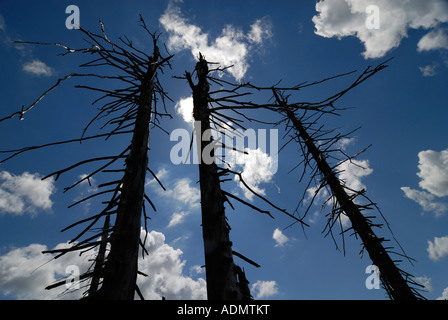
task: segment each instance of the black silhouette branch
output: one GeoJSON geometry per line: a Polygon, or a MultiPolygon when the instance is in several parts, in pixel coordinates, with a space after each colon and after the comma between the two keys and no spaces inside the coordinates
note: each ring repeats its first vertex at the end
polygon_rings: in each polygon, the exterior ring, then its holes
{"type": "MultiPolygon", "coordinates": [[[[293,130],[288,130],[294,137],[293,141],[298,141],[304,160],[300,163],[304,164],[304,175],[306,168],[311,168],[311,177],[307,187],[307,191],[313,181],[317,184],[314,194],[302,218],[304,218],[322,190],[327,190],[330,195],[321,207],[331,204],[331,210],[327,215],[328,219],[324,232],[332,237],[334,241],[333,230],[338,221],[341,228],[341,233],[345,251],[344,233],[352,229],[354,234],[360,237],[363,244],[374,264],[379,267],[383,286],[393,299],[406,300],[413,300],[422,297],[414,286],[418,286],[410,277],[395,265],[397,261],[392,259],[388,254],[394,252],[382,244],[386,239],[377,237],[372,228],[381,228],[381,224],[372,223],[371,217],[364,216],[362,211],[366,210],[377,209],[383,219],[387,222],[376,204],[365,195],[365,190],[353,190],[337,177],[338,168],[342,163],[349,161],[354,164],[351,160],[367,149],[367,148],[353,157],[348,156],[341,148],[334,148],[333,146],[348,135],[337,133],[333,130],[325,130],[323,126],[318,124],[321,114],[309,114],[309,110],[302,111],[302,116],[297,116],[298,109],[288,103],[288,97],[284,97],[280,90],[271,87],[276,103],[281,107],[287,126],[291,126],[293,130]],[[342,229],[341,215],[347,216],[351,223],[351,227],[346,230],[342,229]],[[334,151],[340,153],[346,158],[341,160],[333,155],[334,151]],[[333,168],[329,163],[330,158],[339,161],[333,168]],[[358,198],[363,198],[367,203],[360,202],[358,198]]],[[[310,104],[333,108],[333,103],[349,91],[385,67],[383,63],[372,69],[370,67],[359,76],[351,86],[337,94],[316,104],[310,104]]],[[[404,252],[400,255],[410,259],[404,252]]],[[[304,202],[305,193],[299,204],[304,202]]]]}
{"type": "MultiPolygon", "coordinates": [[[[69,208],[93,199],[110,195],[109,201],[103,201],[105,208],[99,213],[71,224],[62,231],[83,225],[83,229],[70,241],[71,247],[45,251],[47,253],[56,254],[55,259],[67,253],[77,251],[81,254],[99,247],[93,269],[81,276],[84,280],[92,279],[88,297],[92,299],[133,299],[136,291],[137,261],[139,246],[142,215],[145,220],[144,226],[147,233],[147,216],[145,202],[155,210],[155,206],[144,191],[145,176],[147,171],[154,175],[148,166],[148,156],[149,134],[151,126],[163,129],[160,122],[160,117],[171,117],[166,108],[166,102],[171,100],[160,83],[158,74],[167,66],[171,68],[170,61],[172,55],[162,56],[157,44],[160,34],[151,33],[140,15],[141,26],[150,36],[153,42],[153,51],[151,56],[136,48],[126,36],[120,37],[118,42],[113,41],[106,35],[104,23],[100,22],[101,32],[98,34],[79,28],[87,44],[85,48],[75,48],[61,43],[23,42],[19,43],[59,47],[63,50],[61,56],[80,54],[90,58],[79,67],[97,70],[89,73],[71,73],[61,78],[29,106],[0,119],[0,122],[19,116],[22,121],[25,115],[54,90],[67,80],[73,78],[103,81],[113,82],[114,89],[77,83],[74,87],[94,92],[100,95],[92,104],[97,106],[98,111],[83,130],[80,138],[48,143],[12,150],[0,151],[7,156],[1,163],[29,151],[102,138],[106,141],[111,137],[124,134],[132,134],[132,139],[129,145],[117,155],[92,157],[73,164],[47,175],[44,180],[54,176],[56,181],[63,175],[85,165],[99,164],[98,167],[64,190],[66,192],[86,181],[90,184],[93,176],[101,174],[122,174],[121,178],[108,178],[98,186],[95,192],[69,206],[69,208]],[[105,133],[87,134],[96,122],[105,133]],[[103,219],[105,220],[95,235],[84,238],[88,233],[94,231],[96,225],[103,219]],[[157,102],[161,102],[164,110],[160,113],[157,102]],[[106,251],[106,243],[111,248],[106,251]],[[122,167],[115,167],[121,163],[122,167]]],[[[60,283],[48,287],[57,287],[60,283]]],[[[161,182],[156,179],[163,189],[161,182]]]]}

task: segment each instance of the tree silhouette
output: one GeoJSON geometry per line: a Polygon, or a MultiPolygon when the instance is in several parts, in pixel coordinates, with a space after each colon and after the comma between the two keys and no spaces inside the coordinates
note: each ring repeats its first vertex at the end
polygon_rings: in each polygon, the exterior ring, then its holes
{"type": "MultiPolygon", "coordinates": [[[[234,208],[231,201],[236,201],[272,218],[272,213],[224,190],[223,183],[230,180],[227,176],[237,177],[241,184],[272,209],[286,215],[304,227],[309,226],[303,221],[320,191],[327,189],[330,195],[324,204],[331,206],[324,232],[334,238],[333,229],[345,214],[350,221],[352,227],[341,231],[343,242],[346,233],[352,230],[355,236],[359,236],[373,263],[379,267],[383,286],[391,298],[403,300],[422,298],[411,275],[399,268],[389,254],[396,253],[409,259],[405,253],[392,252],[392,247],[384,247],[385,238],[379,238],[372,230],[382,225],[373,223],[372,218],[364,215],[364,211],[375,209],[384,218],[376,204],[367,197],[365,190],[352,190],[338,176],[340,165],[355,158],[344,153],[336,144],[351,134],[337,133],[335,129],[326,129],[320,122],[323,116],[337,114],[344,109],[335,107],[335,103],[348,92],[386,67],[385,63],[366,70],[347,88],[324,100],[315,103],[305,102],[289,103],[290,93],[353,73],[343,74],[316,82],[289,87],[280,87],[278,83],[264,88],[247,82],[235,84],[213,76],[214,72],[225,72],[228,67],[208,68],[213,64],[200,54],[193,73],[187,73],[181,79],[187,80],[193,93],[195,128],[198,150],[202,222],[208,299],[212,300],[251,299],[248,280],[244,270],[234,263],[234,256],[257,267],[257,263],[232,249],[230,238],[230,227],[225,214],[225,203],[234,208]],[[307,170],[311,170],[307,189],[315,182],[316,191],[307,209],[301,214],[300,206],[305,196],[300,201],[295,214],[291,214],[255,191],[244,179],[242,174],[229,165],[217,166],[215,148],[229,148],[237,152],[246,153],[213,138],[213,131],[224,133],[237,127],[244,129],[245,123],[263,122],[246,114],[246,110],[266,110],[282,118],[278,123],[263,123],[273,125],[285,124],[285,133],[291,137],[285,144],[296,142],[304,159],[298,164],[303,166],[302,180],[307,170]],[[272,94],[271,102],[263,104],[252,102],[251,97],[262,92],[272,94]],[[211,85],[217,85],[220,89],[211,91],[211,85]],[[331,164],[330,159],[337,160],[336,164],[331,164]],[[194,84],[193,75],[198,79],[194,84]]],[[[67,226],[64,231],[84,224],[82,231],[70,241],[71,247],[45,251],[54,254],[56,259],[70,252],[87,253],[98,247],[93,266],[79,278],[89,287],[85,294],[86,299],[132,300],[137,295],[144,298],[136,283],[138,275],[146,276],[138,270],[139,247],[145,254],[145,239],[141,242],[140,235],[143,220],[144,228],[148,233],[146,203],[156,212],[154,204],[144,189],[147,172],[164,188],[149,166],[148,152],[151,127],[161,127],[160,117],[171,117],[167,109],[167,100],[172,101],[162,87],[157,74],[170,64],[173,55],[162,56],[158,46],[159,35],[150,32],[141,16],[142,27],[151,37],[153,48],[151,56],[136,48],[128,38],[120,38],[120,43],[112,42],[107,36],[101,22],[101,34],[95,34],[80,28],[80,32],[86,37],[89,47],[77,49],[58,43],[22,42],[21,43],[57,46],[64,50],[63,56],[78,53],[95,57],[80,66],[87,68],[105,67],[106,73],[72,73],[60,79],[29,106],[0,119],[0,123],[17,116],[21,119],[47,95],[65,81],[72,78],[85,78],[114,81],[115,90],[83,85],[75,86],[103,94],[93,104],[102,104],[79,138],[0,152],[8,155],[0,164],[25,152],[65,144],[101,139],[108,140],[120,135],[131,135],[131,141],[124,149],[113,155],[89,158],[47,175],[44,179],[52,177],[58,180],[60,176],[80,166],[94,164],[98,167],[64,189],[64,193],[102,173],[109,178],[98,186],[98,191],[74,203],[70,207],[98,197],[108,196],[103,211],[67,226]],[[87,135],[93,124],[104,120],[102,127],[107,132],[87,135]],[[109,75],[113,69],[118,75],[109,75]]],[[[46,287],[50,289],[66,284],[63,280],[46,287]]]]}
{"type": "MultiPolygon", "coordinates": [[[[70,241],[73,245],[68,248],[51,250],[43,252],[56,254],[55,259],[69,252],[78,251],[82,254],[99,246],[99,251],[92,269],[80,276],[80,280],[92,280],[88,295],[88,299],[133,300],[136,292],[143,298],[136,284],[138,269],[138,261],[139,245],[145,253],[144,243],[140,240],[142,212],[146,231],[148,218],[145,207],[145,201],[155,210],[154,204],[146,194],[144,189],[146,173],[151,171],[148,166],[149,135],[151,126],[158,126],[159,118],[170,115],[166,112],[165,101],[169,98],[163,89],[158,79],[157,73],[168,65],[172,56],[162,57],[157,44],[159,36],[150,32],[140,15],[141,25],[151,37],[153,44],[153,53],[151,57],[135,47],[127,37],[121,38],[119,44],[112,42],[105,33],[104,26],[100,21],[102,34],[95,34],[80,28],[81,33],[86,36],[89,48],[74,49],[59,43],[20,42],[30,44],[49,45],[62,47],[65,51],[62,55],[78,53],[94,55],[94,59],[84,63],[81,67],[95,68],[105,66],[108,72],[114,70],[118,74],[113,76],[94,73],[85,74],[73,73],[62,78],[27,108],[23,108],[0,121],[11,119],[18,115],[20,119],[48,94],[68,78],[83,77],[114,80],[126,86],[113,90],[81,85],[75,86],[104,94],[93,103],[105,102],[97,114],[85,128],[81,138],[51,143],[7,151],[12,154],[1,162],[8,160],[24,152],[46,147],[101,138],[108,139],[113,136],[124,134],[132,134],[131,142],[123,151],[116,155],[87,159],[47,175],[44,179],[54,176],[57,181],[62,174],[85,164],[106,162],[97,169],[82,178],[71,186],[64,189],[65,192],[101,173],[121,176],[98,186],[99,191],[71,205],[72,207],[90,199],[106,194],[112,194],[110,200],[105,202],[106,206],[100,213],[72,224],[63,230],[67,230],[82,224],[88,224],[77,236],[70,241]],[[87,131],[92,124],[101,119],[108,119],[101,129],[112,127],[105,133],[86,137],[87,131]],[[95,230],[94,226],[105,218],[104,226],[93,235],[81,240],[86,233],[95,230]],[[162,102],[165,112],[160,112],[157,108],[157,100],[162,102]],[[120,160],[124,161],[123,167],[112,167],[120,160]],[[110,223],[112,216],[114,221],[110,223]]],[[[64,281],[46,287],[50,289],[62,285],[64,281]]]]}
{"type": "Polygon", "coordinates": [[[215,149],[219,147],[231,149],[241,153],[247,153],[246,151],[236,149],[221,142],[213,140],[211,123],[215,124],[214,129],[219,132],[224,132],[242,120],[220,113],[224,110],[228,110],[242,114],[236,110],[256,108],[261,108],[262,106],[241,99],[251,92],[237,92],[245,85],[235,85],[214,77],[210,73],[214,71],[225,71],[220,68],[209,70],[209,64],[200,53],[199,60],[196,65],[195,70],[199,83],[194,84],[191,73],[186,72],[185,76],[193,92],[195,128],[194,132],[197,139],[199,166],[199,178],[201,194],[202,227],[203,233],[208,298],[212,300],[245,300],[251,298],[248,282],[244,271],[238,266],[234,264],[233,254],[255,266],[260,267],[255,262],[232,250],[232,243],[229,237],[230,226],[225,215],[225,205],[226,201],[233,208],[230,199],[238,201],[258,211],[273,217],[269,211],[263,210],[226,191],[221,188],[221,178],[229,174],[237,175],[242,183],[254,194],[261,198],[274,208],[292,217],[297,221],[301,221],[274,205],[254,191],[244,182],[241,173],[225,168],[218,167],[216,163],[215,149]],[[220,89],[210,94],[210,81],[219,85],[220,89]],[[225,89],[222,85],[226,85],[231,89],[225,89]],[[224,126],[225,121],[229,122],[224,126]]]}
{"type": "MultiPolygon", "coordinates": [[[[365,248],[373,263],[379,268],[382,284],[388,295],[394,300],[414,300],[424,298],[418,291],[422,286],[412,280],[412,275],[399,268],[395,263],[400,261],[392,259],[389,253],[397,254],[411,260],[405,253],[394,252],[392,247],[384,247],[383,243],[390,240],[376,236],[373,228],[381,228],[383,225],[373,223],[374,216],[366,216],[362,213],[367,210],[376,210],[384,218],[377,205],[366,196],[366,190],[355,190],[346,185],[346,183],[337,176],[340,171],[339,167],[345,162],[350,162],[366,149],[354,156],[348,156],[341,148],[335,146],[343,139],[347,139],[352,132],[347,134],[335,133],[334,129],[327,129],[319,123],[323,114],[336,114],[343,109],[335,107],[335,103],[345,94],[387,66],[385,61],[374,68],[369,67],[346,89],[322,101],[315,103],[288,103],[288,97],[283,96],[288,89],[279,90],[273,87],[272,91],[276,102],[283,108],[279,111],[283,114],[288,132],[291,132],[292,139],[298,143],[303,157],[304,175],[307,168],[311,169],[310,178],[307,189],[314,181],[317,185],[312,199],[301,219],[305,217],[316,198],[326,188],[330,196],[324,204],[331,204],[332,208],[327,215],[328,219],[324,232],[333,236],[333,228],[339,223],[342,229],[341,216],[346,215],[350,221],[351,227],[341,231],[342,238],[350,230],[361,239],[363,246],[362,252],[365,248]],[[339,163],[330,166],[329,159],[337,159],[339,163]],[[344,155],[342,160],[334,154],[344,155]],[[307,110],[298,115],[296,112],[300,110],[307,110]]],[[[301,88],[297,87],[290,90],[297,90],[301,88]]],[[[302,203],[304,198],[299,201],[302,203]]]]}

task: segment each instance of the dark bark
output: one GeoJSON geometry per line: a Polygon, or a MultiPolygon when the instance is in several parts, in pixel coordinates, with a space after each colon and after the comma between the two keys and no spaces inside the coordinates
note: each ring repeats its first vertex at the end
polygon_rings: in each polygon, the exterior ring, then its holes
{"type": "Polygon", "coordinates": [[[133,300],[136,289],[136,283],[138,267],[138,259],[142,208],[144,204],[144,190],[145,180],[148,163],[148,149],[151,117],[152,113],[152,103],[154,92],[154,81],[157,65],[154,61],[150,66],[140,88],[140,97],[137,116],[129,155],[126,161],[126,165],[114,229],[113,233],[110,238],[111,249],[104,270],[104,278],[102,288],[91,298],[113,300],[133,300]]]}
{"type": "MultiPolygon", "coordinates": [[[[295,116],[294,112],[285,106],[284,111],[298,133],[318,167],[321,175],[326,181],[337,201],[340,207],[350,220],[353,228],[359,236],[373,263],[379,268],[381,278],[386,290],[394,300],[417,300],[416,296],[408,284],[382,244],[382,240],[376,236],[369,223],[362,213],[358,205],[354,203],[351,197],[347,193],[344,187],[326,160],[325,154],[319,150],[313,139],[309,135],[299,119],[295,116]]],[[[284,103],[274,91],[278,104],[284,103]]]]}
{"type": "Polygon", "coordinates": [[[105,261],[107,245],[108,231],[110,227],[110,216],[107,214],[103,228],[103,233],[101,239],[101,244],[98,250],[98,253],[95,259],[95,264],[92,278],[88,292],[89,296],[93,296],[98,290],[100,282],[101,276],[101,271],[104,266],[104,261],[105,261]]]}
{"type": "MultiPolygon", "coordinates": [[[[113,76],[94,73],[72,73],[60,79],[27,108],[23,107],[8,117],[0,118],[0,122],[19,116],[22,120],[24,115],[64,81],[73,78],[88,78],[113,80],[115,86],[117,80],[125,86],[111,90],[83,85],[74,86],[104,94],[93,102],[94,105],[105,102],[84,129],[81,138],[68,140],[8,151],[11,155],[5,161],[27,151],[64,144],[111,137],[121,134],[133,134],[130,145],[117,156],[100,157],[84,160],[48,175],[44,179],[54,176],[56,181],[63,174],[82,165],[108,161],[71,186],[64,189],[65,192],[100,173],[112,173],[123,172],[122,178],[105,182],[97,187],[115,186],[111,189],[97,192],[69,206],[70,208],[98,196],[113,193],[110,201],[102,202],[108,206],[100,213],[72,224],[64,230],[86,223],[89,224],[71,242],[73,247],[47,251],[43,253],[57,253],[55,259],[74,251],[80,251],[80,255],[99,246],[99,249],[93,270],[79,276],[85,281],[91,280],[87,299],[133,300],[136,292],[141,298],[141,293],[136,286],[139,246],[145,247],[140,241],[142,222],[142,210],[145,218],[145,228],[147,232],[145,205],[145,200],[155,209],[151,201],[144,191],[146,173],[148,169],[148,159],[150,124],[162,129],[158,123],[160,117],[170,116],[166,111],[165,99],[171,100],[163,89],[155,73],[166,65],[171,67],[169,60],[174,56],[162,57],[157,44],[160,34],[151,33],[140,15],[141,25],[153,39],[153,57],[134,47],[131,41],[125,36],[120,38],[120,43],[113,43],[106,35],[103,23],[101,21],[101,35],[79,28],[89,46],[85,48],[75,49],[59,43],[22,42],[32,44],[56,46],[67,50],[62,55],[77,53],[87,54],[88,57],[95,56],[80,66],[94,68],[106,66],[118,73],[113,76]],[[102,119],[106,122],[98,129],[109,128],[107,133],[85,136],[92,124],[102,119]],[[103,229],[98,233],[78,242],[104,216],[106,220],[103,229]],[[111,167],[120,159],[125,159],[125,165],[118,169],[111,167]],[[156,94],[164,109],[165,113],[157,112],[156,94]],[[110,251],[106,258],[107,244],[110,244],[110,251]],[[133,130],[122,130],[131,126],[133,130]]],[[[62,280],[47,288],[53,288],[63,285],[62,280]]]]}
{"type": "Polygon", "coordinates": [[[199,176],[200,182],[203,237],[204,243],[206,276],[207,284],[207,294],[209,300],[235,300],[250,299],[250,294],[244,274],[241,269],[233,263],[232,244],[229,238],[230,228],[226,220],[224,202],[226,198],[221,189],[218,172],[218,168],[215,162],[205,164],[203,156],[206,152],[213,159],[213,149],[209,146],[213,142],[211,137],[205,141],[201,141],[204,133],[210,129],[210,112],[208,107],[209,97],[209,85],[207,81],[208,68],[207,61],[200,55],[200,60],[195,67],[198,78],[198,84],[194,85],[190,74],[187,73],[187,78],[193,91],[194,109],[194,116],[196,123],[200,123],[200,130],[195,130],[198,141],[199,176]],[[208,150],[212,150],[211,154],[208,150]]]}

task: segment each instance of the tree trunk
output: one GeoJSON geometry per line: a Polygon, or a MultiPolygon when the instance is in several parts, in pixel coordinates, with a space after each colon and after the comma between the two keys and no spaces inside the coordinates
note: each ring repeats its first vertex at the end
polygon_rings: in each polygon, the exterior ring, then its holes
{"type": "Polygon", "coordinates": [[[224,202],[225,198],[221,190],[217,166],[215,162],[205,164],[203,155],[207,153],[213,158],[214,156],[213,149],[209,147],[213,140],[211,136],[203,141],[204,133],[210,132],[210,113],[208,108],[209,90],[209,85],[207,81],[208,67],[207,62],[200,54],[200,60],[195,67],[198,78],[198,83],[195,87],[192,82],[191,77],[187,72],[187,78],[193,90],[194,108],[194,118],[200,127],[195,130],[198,143],[199,174],[201,194],[201,201],[202,221],[208,300],[233,300],[250,299],[250,295],[245,277],[241,276],[241,270],[233,263],[232,244],[229,239],[230,228],[226,220],[224,202]]]}
{"type": "MultiPolygon", "coordinates": [[[[284,109],[288,117],[292,122],[300,137],[307,147],[308,151],[316,162],[319,170],[322,176],[327,182],[333,194],[336,198],[340,206],[350,220],[353,228],[359,235],[373,263],[379,268],[381,278],[386,289],[393,299],[398,300],[416,300],[416,297],[397,267],[385,249],[382,244],[382,240],[377,237],[366,219],[361,212],[358,206],[354,203],[333,171],[326,160],[324,155],[315,144],[313,140],[308,134],[302,123],[298,120],[293,112],[285,107],[284,109]]],[[[278,96],[277,97],[277,102],[282,103],[278,96]]]]}
{"type": "Polygon", "coordinates": [[[126,160],[126,165],[114,229],[110,238],[111,248],[105,267],[103,284],[97,295],[92,298],[112,300],[134,300],[138,267],[138,257],[141,226],[141,216],[144,199],[144,189],[146,173],[148,162],[148,149],[150,126],[152,111],[152,102],[154,91],[154,79],[157,67],[155,62],[150,65],[146,75],[141,84],[139,105],[129,154],[126,160]]]}
{"type": "Polygon", "coordinates": [[[95,263],[94,270],[88,293],[89,296],[93,296],[98,290],[101,276],[101,271],[104,266],[105,257],[106,257],[107,242],[108,234],[110,226],[110,216],[107,214],[103,228],[103,232],[101,238],[101,244],[98,250],[98,253],[95,259],[95,263]]]}

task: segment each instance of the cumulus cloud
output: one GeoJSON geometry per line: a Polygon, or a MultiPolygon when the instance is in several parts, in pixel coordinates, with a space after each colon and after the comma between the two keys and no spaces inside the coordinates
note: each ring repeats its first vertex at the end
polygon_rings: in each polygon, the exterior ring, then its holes
{"type": "Polygon", "coordinates": [[[18,176],[2,170],[0,173],[0,213],[10,213],[16,215],[23,215],[24,213],[35,214],[38,210],[49,211],[51,210],[53,203],[50,198],[55,191],[54,181],[52,178],[42,181],[40,174],[32,174],[25,172],[18,176]]]}
{"type": "MultiPolygon", "coordinates": [[[[265,190],[259,185],[271,182],[277,170],[278,163],[276,157],[271,156],[260,149],[253,149],[245,148],[246,154],[236,151],[231,151],[232,157],[235,157],[235,164],[242,167],[242,178],[253,191],[261,195],[265,196],[265,190]]],[[[253,201],[254,194],[240,182],[239,185],[246,199],[253,201]]],[[[239,181],[239,177],[235,176],[235,181],[239,181]]]]}
{"type": "Polygon", "coordinates": [[[446,288],[445,288],[442,294],[442,296],[437,298],[437,300],[448,300],[448,287],[446,288]]]}
{"type": "Polygon", "coordinates": [[[448,149],[440,152],[430,150],[422,151],[418,154],[419,158],[419,163],[418,167],[420,171],[417,175],[421,178],[419,185],[420,187],[437,196],[440,197],[448,196],[448,149]]]}
{"type": "Polygon", "coordinates": [[[252,294],[254,295],[255,299],[264,299],[270,297],[279,293],[278,286],[276,282],[277,281],[264,281],[258,280],[258,281],[254,283],[251,287],[252,294]]]}
{"type": "MultiPolygon", "coordinates": [[[[153,178],[154,179],[147,180],[145,186],[154,188],[158,195],[166,198],[173,199],[177,201],[186,206],[190,209],[197,209],[200,205],[200,192],[199,188],[192,186],[192,181],[188,178],[184,178],[175,180],[168,184],[164,181],[162,182],[166,188],[166,190],[162,190],[158,185],[157,181],[153,178]]],[[[157,178],[161,181],[168,176],[168,171],[164,168],[159,170],[156,174],[157,178]]]]}
{"type": "Polygon", "coordinates": [[[355,137],[351,137],[353,138],[343,138],[339,139],[335,145],[336,148],[340,148],[342,150],[347,150],[347,148],[351,145],[356,142],[357,138],[355,137]]]}
{"type": "MultiPolygon", "coordinates": [[[[184,222],[187,216],[191,214],[192,211],[197,210],[200,206],[200,190],[198,187],[194,187],[190,178],[183,178],[171,181],[168,185],[165,180],[163,183],[166,188],[166,190],[161,189],[155,179],[148,180],[145,185],[152,188],[157,194],[159,196],[169,200],[175,211],[172,215],[168,227],[171,228],[184,222]]],[[[169,174],[166,169],[161,169],[156,175],[160,181],[169,174]]]]}
{"type": "Polygon", "coordinates": [[[34,75],[39,76],[44,76],[48,77],[53,75],[54,74],[54,70],[48,66],[43,62],[39,60],[33,60],[33,61],[25,63],[23,66],[23,70],[34,75]]]}
{"type": "Polygon", "coordinates": [[[425,189],[421,191],[406,187],[401,188],[404,192],[406,197],[418,203],[422,207],[424,211],[430,211],[434,212],[436,217],[439,217],[448,211],[448,204],[435,199],[448,196],[448,149],[440,152],[429,150],[418,152],[419,162],[418,167],[419,171],[417,175],[420,179],[419,184],[420,188],[425,189]]]}
{"type": "Polygon", "coordinates": [[[194,122],[193,111],[193,97],[191,96],[186,98],[182,98],[176,103],[175,108],[176,112],[180,115],[181,115],[184,121],[188,123],[192,123],[194,122]]]}
{"type": "Polygon", "coordinates": [[[289,238],[285,235],[283,233],[280,229],[276,228],[273,233],[272,238],[274,239],[276,243],[275,245],[276,247],[280,247],[286,244],[289,240],[289,238]]]}
{"type": "Polygon", "coordinates": [[[444,257],[448,255],[448,236],[444,236],[446,237],[434,237],[434,241],[428,241],[428,246],[427,251],[429,254],[429,258],[434,261],[438,261],[444,257]]]}
{"type": "MultiPolygon", "coordinates": [[[[155,172],[155,175],[159,181],[163,181],[163,179],[167,177],[168,173],[168,170],[164,169],[166,168],[161,168],[156,174],[155,172]]],[[[148,177],[145,183],[145,187],[150,186],[158,185],[158,183],[155,178],[149,179],[148,177]]]]}
{"type": "Polygon", "coordinates": [[[445,30],[441,29],[435,29],[437,30],[433,30],[422,37],[418,43],[417,47],[419,52],[426,51],[441,49],[448,49],[448,35],[445,30]]]}
{"type": "Polygon", "coordinates": [[[408,187],[402,187],[401,189],[405,194],[406,197],[416,202],[421,206],[424,211],[431,212],[435,213],[436,217],[440,216],[448,210],[448,207],[446,203],[436,201],[434,195],[429,193],[425,191],[416,190],[408,187]]]}
{"type": "Polygon", "coordinates": [[[183,203],[188,205],[190,208],[195,209],[200,206],[199,199],[200,201],[200,192],[198,188],[191,186],[192,182],[189,178],[178,179],[174,184],[174,188],[170,190],[167,190],[168,195],[177,200],[183,203]]]}
{"type": "Polygon", "coordinates": [[[251,26],[251,30],[247,36],[240,30],[230,25],[225,26],[222,30],[221,34],[213,41],[209,40],[209,35],[199,27],[191,23],[187,19],[183,17],[180,8],[170,4],[164,14],[160,17],[159,21],[170,36],[167,44],[169,49],[174,51],[189,50],[196,59],[201,51],[208,61],[217,62],[226,67],[233,65],[233,68],[229,69],[230,74],[238,81],[243,78],[249,66],[248,61],[251,44],[255,44],[260,45],[265,38],[271,36],[270,25],[265,18],[258,20],[251,26]]]}
{"type": "MultiPolygon", "coordinates": [[[[138,285],[145,299],[154,300],[159,300],[163,297],[169,300],[203,300],[207,298],[206,291],[206,281],[202,278],[194,279],[184,275],[184,269],[187,261],[181,259],[183,252],[179,249],[174,248],[165,243],[165,237],[161,232],[153,231],[148,234],[146,247],[149,255],[139,261],[139,270],[147,274],[149,277],[138,277],[138,285]]],[[[142,229],[142,237],[145,235],[142,229]]]]}
{"type": "MultiPolygon", "coordinates": [[[[339,164],[338,168],[339,172],[340,170],[339,177],[344,182],[347,187],[351,189],[356,191],[360,191],[366,188],[365,184],[361,182],[363,178],[369,175],[374,171],[370,168],[370,164],[368,160],[352,160],[350,161],[346,161],[339,164]]],[[[352,191],[348,191],[349,193],[352,191]]]]}
{"type": "MultiPolygon", "coordinates": [[[[229,123],[220,122],[220,127],[227,129],[223,138],[218,131],[213,130],[212,134],[214,141],[223,140],[227,148],[217,148],[215,155],[217,164],[224,164],[233,169],[241,166],[242,177],[246,184],[255,192],[261,195],[265,195],[265,191],[260,185],[271,182],[278,169],[278,154],[276,143],[276,135],[272,130],[270,133],[270,154],[264,151],[267,143],[266,136],[261,135],[257,137],[255,130],[248,129],[244,132],[238,131],[232,131],[229,123]],[[249,148],[244,148],[246,136],[248,143],[249,148]],[[234,137],[237,142],[234,144],[234,137]],[[256,148],[257,143],[260,148],[256,148]],[[240,151],[244,149],[244,153],[240,151]]],[[[182,99],[176,105],[177,112],[182,115],[183,119],[187,122],[192,121],[191,113],[193,108],[193,99],[191,97],[186,99],[182,99]]],[[[239,186],[243,192],[245,198],[252,201],[255,195],[240,181],[239,176],[235,176],[235,181],[239,182],[239,186]]],[[[164,195],[173,196],[173,191],[169,191],[164,195]]],[[[184,192],[193,191],[187,185],[184,192]]],[[[177,181],[185,186],[187,181],[177,181]]],[[[182,198],[182,189],[180,193],[178,199],[182,198]]],[[[198,145],[193,141],[193,148],[198,145]]],[[[188,143],[189,141],[182,141],[188,143]]]]}
{"type": "MultiPolygon", "coordinates": [[[[86,271],[90,264],[88,255],[66,255],[56,260],[51,261],[53,255],[45,255],[41,252],[48,249],[46,245],[38,244],[30,244],[29,246],[13,249],[4,255],[0,257],[0,291],[6,296],[19,300],[45,300],[54,299],[59,297],[63,299],[80,299],[82,292],[79,290],[75,291],[71,290],[62,295],[67,289],[65,285],[50,291],[43,288],[69,276],[68,267],[76,265],[79,269],[80,273],[86,271]]],[[[55,249],[65,248],[69,245],[61,242],[55,249]]]]}
{"type": "Polygon", "coordinates": [[[366,58],[378,58],[383,56],[392,49],[398,47],[402,39],[408,36],[408,29],[432,29],[419,42],[418,50],[447,49],[446,42],[446,35],[440,28],[440,24],[448,22],[448,3],[443,0],[410,0],[406,1],[396,0],[326,0],[317,2],[316,7],[317,14],[312,19],[315,25],[315,34],[328,38],[335,37],[340,38],[348,36],[355,36],[364,44],[365,50],[362,54],[366,58]],[[369,29],[366,24],[369,14],[365,11],[370,4],[379,7],[380,19],[380,29],[369,29]]]}
{"type": "MultiPolygon", "coordinates": [[[[47,246],[40,244],[32,244],[25,247],[12,249],[0,258],[0,291],[12,299],[31,299],[42,300],[59,298],[64,299],[80,299],[85,289],[75,291],[71,290],[62,295],[66,289],[66,285],[52,290],[44,290],[46,286],[69,276],[69,267],[76,266],[81,274],[90,268],[92,256],[87,253],[81,256],[77,254],[67,254],[58,259],[50,261],[53,255],[42,255],[42,251],[47,250],[47,246]]],[[[148,277],[138,276],[138,285],[146,299],[160,299],[164,296],[168,299],[206,299],[206,283],[204,279],[200,278],[195,279],[189,276],[183,275],[186,261],[181,259],[183,252],[170,246],[165,243],[165,237],[161,232],[153,231],[147,234],[146,248],[149,254],[143,260],[139,254],[139,270],[148,275],[148,277]]],[[[55,250],[69,245],[64,243],[55,246],[55,250]]],[[[142,242],[146,232],[142,228],[141,234],[142,242]]]]}

